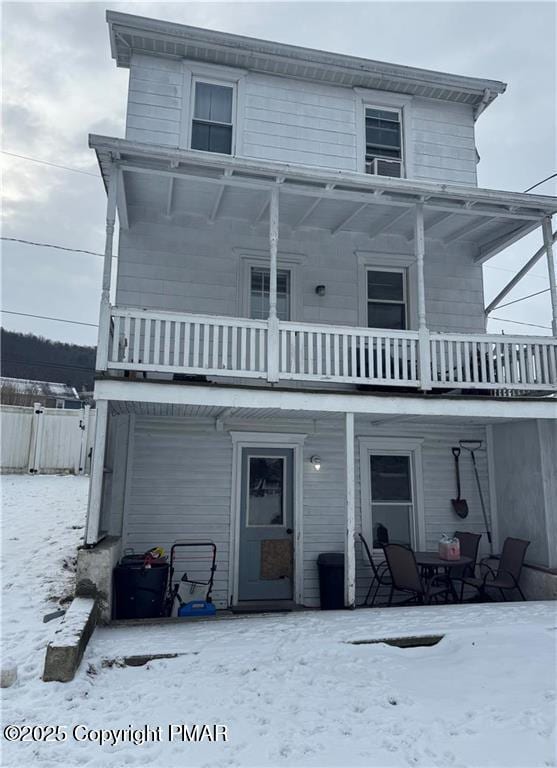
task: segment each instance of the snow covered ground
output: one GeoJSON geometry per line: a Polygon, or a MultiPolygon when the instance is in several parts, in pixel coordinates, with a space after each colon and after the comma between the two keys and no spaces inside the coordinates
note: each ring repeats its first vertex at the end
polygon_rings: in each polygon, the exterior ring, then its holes
{"type": "Polygon", "coordinates": [[[76,679],[70,684],[40,682],[45,645],[59,621],[42,624],[42,616],[57,606],[50,598],[65,596],[71,583],[71,563],[82,529],[87,487],[83,477],[2,477],[3,513],[2,579],[4,591],[2,610],[3,651],[19,663],[19,683],[3,692],[3,724],[58,724],[65,727],[69,738],[61,743],[2,743],[2,766],[143,766],[150,763],[170,768],[186,766],[411,766],[530,768],[555,765],[556,661],[556,604],[549,603],[453,606],[278,615],[163,626],[107,628],[96,630],[76,679]],[[72,734],[75,725],[79,739],[90,729],[160,727],[160,741],[141,745],[75,740],[72,734]],[[230,738],[226,743],[190,743],[169,739],[168,724],[225,724],[230,738]],[[437,633],[446,635],[437,646],[403,649],[380,644],[350,644],[354,640],[437,633]],[[131,668],[112,661],[125,655],[178,653],[182,655],[131,668]]]}

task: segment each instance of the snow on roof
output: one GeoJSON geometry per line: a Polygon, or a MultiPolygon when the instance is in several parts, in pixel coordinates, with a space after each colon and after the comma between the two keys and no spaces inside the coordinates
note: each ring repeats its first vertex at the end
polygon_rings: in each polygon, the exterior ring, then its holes
{"type": "Polygon", "coordinates": [[[5,387],[10,387],[20,394],[29,394],[40,395],[45,397],[60,398],[71,400],[79,400],[77,390],[69,385],[61,383],[6,377],[0,377],[0,386],[5,387]]]}

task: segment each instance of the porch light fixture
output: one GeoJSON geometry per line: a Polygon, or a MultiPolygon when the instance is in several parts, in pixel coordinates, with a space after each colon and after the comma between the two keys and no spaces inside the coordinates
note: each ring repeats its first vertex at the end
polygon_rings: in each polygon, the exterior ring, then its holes
{"type": "Polygon", "coordinates": [[[326,292],[326,286],[324,285],[317,285],[315,289],[315,293],[320,296],[324,296],[326,292]]]}
{"type": "Polygon", "coordinates": [[[311,457],[311,463],[316,471],[320,471],[321,467],[321,458],[318,456],[315,456],[311,457]]]}

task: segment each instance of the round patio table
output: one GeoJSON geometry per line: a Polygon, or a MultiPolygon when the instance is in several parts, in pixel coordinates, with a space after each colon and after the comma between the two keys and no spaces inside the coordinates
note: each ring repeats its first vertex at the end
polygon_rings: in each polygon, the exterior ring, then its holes
{"type": "Polygon", "coordinates": [[[444,569],[446,578],[454,601],[458,602],[458,596],[453,584],[450,574],[451,568],[463,567],[472,563],[472,557],[462,556],[456,560],[447,560],[440,557],[438,553],[425,551],[416,551],[415,556],[418,566],[423,570],[427,570],[430,572],[435,572],[440,568],[444,569]]]}

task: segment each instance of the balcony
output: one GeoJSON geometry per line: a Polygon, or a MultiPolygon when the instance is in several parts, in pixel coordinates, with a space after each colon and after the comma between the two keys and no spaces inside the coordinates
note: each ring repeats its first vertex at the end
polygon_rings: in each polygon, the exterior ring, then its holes
{"type": "Polygon", "coordinates": [[[276,382],[322,383],[442,391],[482,390],[487,394],[508,395],[557,390],[557,338],[543,337],[432,333],[425,331],[395,331],[278,321],[276,327],[268,321],[110,307],[110,337],[106,346],[100,350],[99,370],[170,374],[175,375],[259,379],[276,382]]]}

